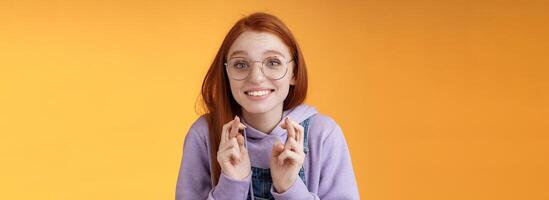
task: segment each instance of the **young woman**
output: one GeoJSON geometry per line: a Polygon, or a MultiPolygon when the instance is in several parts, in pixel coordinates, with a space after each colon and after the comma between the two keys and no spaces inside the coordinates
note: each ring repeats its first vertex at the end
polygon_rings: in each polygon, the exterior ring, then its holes
{"type": "Polygon", "coordinates": [[[345,139],[339,126],[333,119],[318,113],[316,109],[303,103],[307,93],[307,75],[305,62],[301,50],[289,29],[277,17],[263,13],[254,13],[238,21],[227,34],[203,82],[202,89],[202,96],[207,113],[196,120],[185,137],[183,155],[176,188],[176,199],[303,199],[359,199],[358,192],[349,152],[345,139]]]}

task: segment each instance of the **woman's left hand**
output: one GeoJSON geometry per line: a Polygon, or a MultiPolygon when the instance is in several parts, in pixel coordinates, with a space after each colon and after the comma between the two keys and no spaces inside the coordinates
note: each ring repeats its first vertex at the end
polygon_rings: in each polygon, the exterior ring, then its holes
{"type": "Polygon", "coordinates": [[[273,145],[271,162],[270,163],[270,169],[274,188],[278,193],[282,193],[288,190],[293,185],[304,162],[305,156],[303,143],[304,137],[304,128],[300,125],[288,118],[287,117],[281,127],[287,130],[288,134],[286,142],[284,145],[279,142],[273,145]]]}

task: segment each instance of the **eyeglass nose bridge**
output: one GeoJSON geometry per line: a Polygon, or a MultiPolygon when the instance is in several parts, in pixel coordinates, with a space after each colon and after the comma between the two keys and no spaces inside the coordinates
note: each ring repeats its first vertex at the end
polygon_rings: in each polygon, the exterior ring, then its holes
{"type": "MultiPolygon", "coordinates": [[[[268,79],[272,79],[271,78],[267,76],[264,69],[265,67],[265,62],[268,60],[263,60],[265,61],[250,61],[250,63],[255,63],[253,64],[258,63],[260,63],[259,67],[260,73],[261,71],[262,76],[268,79]]],[[[252,67],[244,79],[249,78],[253,73],[254,69],[254,65],[252,64],[252,66],[250,67],[252,67]]]]}

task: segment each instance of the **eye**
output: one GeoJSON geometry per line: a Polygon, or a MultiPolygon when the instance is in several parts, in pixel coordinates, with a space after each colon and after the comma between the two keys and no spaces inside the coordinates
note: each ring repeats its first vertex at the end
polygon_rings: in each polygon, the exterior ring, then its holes
{"type": "Polygon", "coordinates": [[[248,66],[247,62],[243,61],[237,61],[233,63],[232,66],[233,68],[241,70],[244,69],[246,69],[248,66]]]}
{"type": "Polygon", "coordinates": [[[266,66],[271,67],[276,67],[282,64],[283,63],[279,60],[281,59],[275,58],[270,58],[266,59],[266,66]]]}

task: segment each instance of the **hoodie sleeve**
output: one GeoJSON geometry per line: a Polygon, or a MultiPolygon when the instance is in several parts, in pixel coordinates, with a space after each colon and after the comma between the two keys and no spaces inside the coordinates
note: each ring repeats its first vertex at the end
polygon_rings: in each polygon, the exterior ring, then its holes
{"type": "Polygon", "coordinates": [[[320,162],[321,166],[320,183],[318,192],[320,199],[332,199],[349,200],[360,199],[350,154],[345,138],[340,127],[334,122],[334,128],[324,141],[323,144],[320,162]]]}
{"type": "Polygon", "coordinates": [[[234,180],[221,174],[219,181],[215,188],[211,187],[210,169],[209,162],[209,153],[206,134],[200,134],[196,127],[193,125],[187,134],[185,138],[183,150],[183,156],[180,167],[176,188],[176,200],[192,200],[211,199],[220,200],[245,199],[248,192],[249,184],[251,180],[251,175],[244,180],[234,180]]]}
{"type": "Polygon", "coordinates": [[[330,121],[331,129],[322,143],[319,163],[321,167],[319,188],[318,189],[318,194],[310,193],[308,189],[301,179],[297,178],[293,185],[284,193],[276,193],[272,187],[271,192],[276,200],[309,199],[313,200],[324,199],[329,200],[333,199],[344,200],[350,200],[359,199],[359,195],[348,147],[341,129],[334,121],[330,121]]]}

